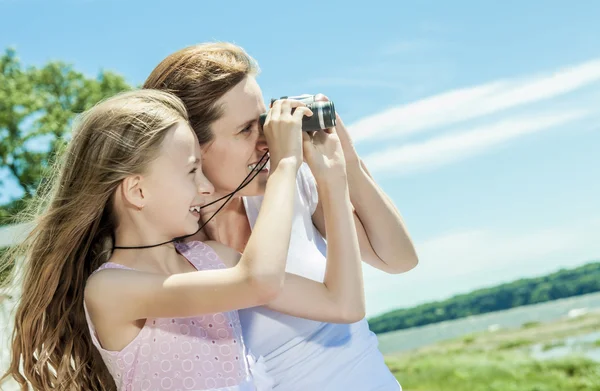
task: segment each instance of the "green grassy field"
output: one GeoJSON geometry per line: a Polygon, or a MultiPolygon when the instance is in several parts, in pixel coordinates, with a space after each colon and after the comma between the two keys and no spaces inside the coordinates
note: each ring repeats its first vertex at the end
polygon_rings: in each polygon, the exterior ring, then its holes
{"type": "MultiPolygon", "coordinates": [[[[586,335],[600,331],[600,312],[571,319],[566,319],[548,324],[528,323],[517,329],[503,330],[474,334],[397,355],[386,356],[386,362],[406,391],[600,391],[600,363],[575,353],[551,359],[540,360],[532,356],[532,346],[538,344],[541,351],[547,351],[565,346],[565,338],[586,335]]],[[[598,349],[600,344],[599,340],[573,345],[575,352],[584,352],[588,349],[598,349]]]]}

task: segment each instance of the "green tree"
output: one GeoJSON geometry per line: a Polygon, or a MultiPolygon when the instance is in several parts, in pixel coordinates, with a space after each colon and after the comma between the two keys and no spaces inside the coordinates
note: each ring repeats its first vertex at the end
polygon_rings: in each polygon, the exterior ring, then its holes
{"type": "MultiPolygon", "coordinates": [[[[14,49],[7,49],[0,59],[0,167],[20,188],[22,196],[0,206],[0,225],[8,223],[11,216],[20,211],[34,194],[52,160],[61,146],[69,137],[71,124],[75,115],[84,111],[102,99],[130,88],[122,76],[102,70],[96,78],[91,78],[73,69],[71,65],[60,62],[50,62],[42,67],[23,67],[14,49]]],[[[5,190],[5,183],[0,183],[5,190]]]]}

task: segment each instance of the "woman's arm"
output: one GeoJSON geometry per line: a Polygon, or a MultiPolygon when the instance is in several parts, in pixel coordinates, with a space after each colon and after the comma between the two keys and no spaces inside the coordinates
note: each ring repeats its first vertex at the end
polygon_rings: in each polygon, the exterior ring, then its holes
{"type": "MultiPolygon", "coordinates": [[[[376,183],[355,150],[348,132],[341,118],[337,116],[336,130],[339,136],[343,150],[346,163],[351,202],[354,208],[354,217],[363,261],[387,273],[402,273],[410,270],[418,265],[418,257],[410,235],[399,212],[391,200],[376,183]]],[[[322,202],[319,200],[313,219],[314,224],[324,237],[329,237],[325,224],[322,202]]]]}

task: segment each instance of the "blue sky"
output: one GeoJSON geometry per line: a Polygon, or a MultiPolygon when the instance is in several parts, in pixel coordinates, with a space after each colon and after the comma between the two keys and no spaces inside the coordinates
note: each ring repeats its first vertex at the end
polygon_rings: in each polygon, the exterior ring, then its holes
{"type": "Polygon", "coordinates": [[[262,71],[259,78],[266,100],[273,96],[323,92],[331,98],[355,137],[357,148],[375,177],[400,209],[416,243],[421,262],[417,269],[401,276],[388,276],[366,267],[368,315],[442,298],[481,287],[578,265],[600,257],[600,44],[599,1],[530,1],[526,2],[434,1],[409,2],[389,1],[350,2],[140,1],[58,0],[51,2],[20,0],[0,0],[0,48],[15,47],[24,64],[41,65],[50,60],[63,60],[93,77],[101,68],[122,73],[131,84],[141,84],[154,66],[169,53],[193,43],[216,40],[237,42],[259,61],[262,71]]]}

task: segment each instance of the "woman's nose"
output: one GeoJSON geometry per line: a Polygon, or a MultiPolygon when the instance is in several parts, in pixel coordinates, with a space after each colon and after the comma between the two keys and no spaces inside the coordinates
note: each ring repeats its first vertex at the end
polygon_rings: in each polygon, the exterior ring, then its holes
{"type": "Polygon", "coordinates": [[[263,152],[267,152],[268,150],[268,146],[264,133],[260,132],[257,140],[256,149],[259,151],[263,152]]]}
{"type": "Polygon", "coordinates": [[[204,195],[209,195],[213,194],[215,190],[213,184],[202,174],[199,175],[198,184],[198,193],[204,195]]]}

